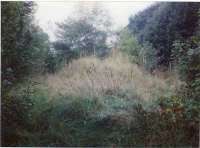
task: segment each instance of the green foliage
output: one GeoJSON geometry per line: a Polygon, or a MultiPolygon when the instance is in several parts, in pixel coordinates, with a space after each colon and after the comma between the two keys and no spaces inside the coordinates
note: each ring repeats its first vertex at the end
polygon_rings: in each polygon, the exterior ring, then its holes
{"type": "MultiPolygon", "coordinates": [[[[183,78],[184,79],[186,80],[189,79],[191,80],[193,78],[189,78],[189,72],[195,72],[197,73],[199,69],[199,60],[200,52],[199,45],[199,41],[195,40],[195,36],[194,38],[191,38],[191,39],[184,42],[182,41],[178,41],[174,42],[174,46],[172,54],[172,61],[173,61],[175,66],[178,70],[183,78]]],[[[194,74],[195,76],[195,73],[194,74]]]]}
{"type": "Polygon", "coordinates": [[[71,50],[66,44],[59,41],[56,41],[52,43],[52,46],[49,51],[45,59],[45,69],[50,73],[54,73],[59,70],[66,64],[67,64],[73,60],[74,59],[78,58],[79,54],[77,50],[71,50]]]}
{"type": "Polygon", "coordinates": [[[3,93],[1,106],[2,108],[2,127],[4,127],[2,130],[2,145],[9,146],[14,146],[18,145],[19,140],[21,137],[20,132],[21,132],[25,131],[23,130],[29,128],[29,123],[28,125],[30,114],[30,110],[33,106],[33,100],[30,99],[30,96],[33,92],[32,84],[33,85],[35,84],[31,83],[29,82],[31,81],[26,81],[31,84],[29,84],[24,87],[22,87],[24,86],[19,84],[16,88],[18,89],[14,90],[11,90],[3,93]]]}
{"type": "MultiPolygon", "coordinates": [[[[41,89],[40,85],[28,82],[32,85],[22,85],[10,92],[8,96],[12,96],[18,92],[16,96],[22,100],[21,105],[13,102],[9,103],[11,106],[10,110],[6,112],[7,118],[3,117],[3,125],[7,127],[7,131],[3,131],[3,145],[8,146],[79,146],[153,146],[197,146],[198,142],[198,126],[200,105],[198,101],[183,98],[176,96],[168,97],[164,97],[154,101],[150,104],[147,102],[143,102],[134,98],[128,99],[110,95],[104,97],[92,98],[79,98],[71,96],[56,96],[50,99],[47,91],[44,87],[41,89]],[[9,118],[11,114],[13,118],[9,118]]],[[[3,111],[5,112],[6,107],[4,106],[3,111]]]]}
{"type": "Polygon", "coordinates": [[[59,42],[67,47],[65,49],[71,52],[77,52],[79,56],[94,55],[100,56],[105,56],[108,52],[108,48],[106,44],[106,40],[108,35],[108,32],[104,29],[108,28],[109,20],[97,19],[102,16],[103,18],[101,11],[95,11],[95,8],[91,13],[87,12],[87,13],[80,14],[80,18],[76,19],[74,18],[70,18],[66,20],[62,23],[58,24],[59,30],[58,28],[57,35],[59,39],[59,42]],[[101,24],[101,26],[98,25],[101,24]]]}
{"type": "Polygon", "coordinates": [[[140,48],[141,48],[136,39],[133,35],[131,35],[130,31],[127,29],[125,29],[120,32],[119,47],[120,50],[125,53],[129,56],[131,61],[135,63],[138,63],[139,61],[139,52],[140,48]]]}
{"type": "Polygon", "coordinates": [[[58,58],[60,58],[58,57],[62,58],[65,63],[69,63],[72,59],[74,59],[78,58],[79,54],[79,50],[77,49],[71,49],[69,46],[62,42],[56,41],[57,42],[53,42],[53,46],[55,50],[55,52],[58,58]]]}
{"type": "Polygon", "coordinates": [[[141,104],[135,105],[133,112],[134,119],[131,125],[131,129],[135,134],[134,136],[138,145],[145,146],[143,145],[150,146],[165,146],[163,147],[170,146],[170,147],[177,146],[198,146],[198,134],[199,110],[200,106],[199,102],[181,98],[174,96],[168,97],[158,99],[152,106],[146,108],[141,104]]]}
{"type": "Polygon", "coordinates": [[[129,24],[128,26],[132,33],[136,35],[140,42],[141,43],[150,42],[157,52],[156,60],[158,65],[165,66],[169,66],[170,59],[171,53],[172,45],[175,40],[181,39],[186,39],[194,35],[197,29],[199,20],[199,16],[198,12],[200,7],[199,3],[192,3],[188,2],[178,3],[171,3],[161,2],[154,5],[139,13],[135,16],[130,18],[129,24]]]}
{"type": "Polygon", "coordinates": [[[131,31],[126,28],[120,32],[118,44],[120,50],[124,53],[128,55],[131,61],[132,62],[136,63],[145,67],[148,71],[155,69],[157,63],[156,62],[156,51],[152,46],[151,44],[147,42],[142,44],[142,45],[138,43],[137,39],[129,32],[131,31]]]}
{"type": "Polygon", "coordinates": [[[141,48],[140,51],[139,55],[140,59],[140,63],[144,66],[146,70],[151,71],[156,68],[157,64],[156,57],[155,59],[156,55],[156,51],[152,46],[151,44],[147,42],[148,43],[144,43],[141,48]]]}
{"type": "Polygon", "coordinates": [[[3,88],[8,86],[8,84],[11,84],[17,80],[21,79],[30,74],[35,73],[40,73],[44,67],[44,60],[47,53],[49,44],[48,40],[48,36],[37,26],[33,24],[34,2],[2,2],[2,19],[1,23],[2,31],[2,72],[3,88]]]}
{"type": "Polygon", "coordinates": [[[49,51],[45,59],[45,68],[48,73],[54,73],[62,68],[65,63],[65,61],[63,56],[59,54],[54,52],[54,51],[49,50],[49,51]]]}
{"type": "Polygon", "coordinates": [[[12,97],[10,104],[6,99],[3,110],[4,115],[10,115],[8,116],[4,116],[3,120],[3,124],[6,128],[3,132],[3,145],[6,146],[75,146],[110,146],[114,144],[119,145],[131,145],[131,134],[128,129],[129,125],[128,111],[135,102],[130,100],[113,96],[109,96],[96,98],[79,98],[71,96],[56,96],[51,99],[46,89],[31,81],[18,86],[8,93],[8,98],[12,97]],[[13,118],[9,118],[11,114],[13,118]]]}
{"type": "Polygon", "coordinates": [[[199,3],[158,3],[153,5],[144,11],[135,16],[130,18],[130,21],[128,26],[132,33],[136,35],[139,42],[143,44],[147,42],[153,45],[151,49],[148,44],[147,49],[140,50],[142,55],[147,52],[149,56],[149,60],[147,68],[149,67],[158,68],[161,66],[170,66],[170,70],[172,69],[178,72],[181,79],[187,83],[182,86],[182,90],[175,97],[171,97],[159,99],[155,106],[156,108],[151,110],[147,110],[140,106],[136,110],[138,114],[137,121],[133,124],[138,124],[139,128],[134,129],[140,133],[136,136],[141,140],[141,143],[148,143],[153,146],[155,145],[168,146],[184,146],[191,145],[198,146],[199,114],[199,93],[200,87],[199,83],[200,75],[200,65],[199,32],[199,11],[200,7],[199,3]],[[155,109],[159,108],[159,110],[155,109]]]}
{"type": "MultiPolygon", "coordinates": [[[[103,56],[109,52],[106,42],[110,32],[108,31],[109,21],[105,19],[107,15],[99,15],[102,13],[97,9],[92,10],[91,13],[87,13],[77,19],[69,19],[59,25],[59,31],[58,32],[59,40],[50,45],[48,37],[39,27],[35,25],[33,20],[34,6],[34,2],[2,2],[2,96],[2,146],[130,146],[165,146],[169,147],[182,146],[190,146],[197,147],[199,139],[200,105],[199,101],[200,91],[200,46],[199,33],[197,28],[199,24],[199,3],[159,3],[138,14],[134,18],[130,18],[129,29],[124,29],[120,34],[119,46],[122,51],[130,56],[131,61],[140,65],[144,65],[146,69],[151,71],[159,65],[167,66],[171,62],[174,69],[178,70],[181,79],[187,83],[173,96],[169,96],[163,93],[163,97],[150,100],[142,101],[137,94],[130,95],[125,91],[117,91],[107,90],[104,96],[88,97],[63,96],[57,93],[52,97],[44,85],[25,78],[38,75],[46,71],[50,73],[54,73],[66,63],[80,56],[92,55],[103,56]],[[136,34],[137,40],[132,34],[136,34]]],[[[146,92],[145,88],[138,88],[138,91],[146,92]]],[[[120,79],[119,86],[121,85],[120,79]]]]}
{"type": "Polygon", "coordinates": [[[200,77],[200,44],[199,39],[196,35],[189,40],[185,41],[186,42],[177,41],[174,43],[174,47],[172,55],[172,59],[174,64],[174,66],[178,71],[181,79],[185,81],[187,84],[187,97],[189,98],[198,100],[199,98],[199,91],[200,85],[199,81],[200,77]]]}
{"type": "Polygon", "coordinates": [[[45,60],[46,66],[45,64],[46,70],[50,73],[55,73],[58,68],[58,63],[59,65],[58,59],[55,54],[49,51],[49,52],[45,60]]]}
{"type": "Polygon", "coordinates": [[[42,73],[45,71],[45,60],[49,51],[49,44],[50,44],[48,35],[45,33],[44,33],[42,29],[38,27],[36,27],[33,32],[31,32],[32,37],[32,41],[30,43],[30,47],[29,51],[26,52],[27,62],[27,63],[31,63],[28,65],[27,66],[29,70],[29,74],[42,73]]]}

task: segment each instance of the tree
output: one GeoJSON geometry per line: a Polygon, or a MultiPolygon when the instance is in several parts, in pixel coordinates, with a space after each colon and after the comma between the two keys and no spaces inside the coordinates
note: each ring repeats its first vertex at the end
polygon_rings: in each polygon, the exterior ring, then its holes
{"type": "Polygon", "coordinates": [[[138,43],[137,39],[133,36],[127,28],[123,29],[120,33],[119,38],[119,49],[123,52],[127,54],[130,58],[132,62],[140,64],[139,63],[139,54],[141,47],[138,43]]]}
{"type": "Polygon", "coordinates": [[[140,61],[141,65],[143,65],[144,66],[146,70],[151,71],[151,72],[156,68],[157,64],[156,58],[155,58],[157,54],[155,48],[153,48],[153,46],[148,42],[144,43],[143,44],[141,47],[139,54],[140,61]]]}
{"type": "MultiPolygon", "coordinates": [[[[77,17],[73,18],[69,18],[62,23],[58,24],[59,29],[58,30],[57,34],[58,38],[58,42],[62,43],[60,44],[65,44],[65,46],[69,47],[70,50],[77,53],[81,56],[92,55],[103,56],[108,52],[108,48],[106,44],[107,39],[108,35],[106,31],[104,30],[108,28],[109,21],[107,20],[100,20],[102,12],[100,9],[93,9],[90,11],[84,11],[82,10],[80,15],[80,11],[77,17]]],[[[67,47],[66,50],[68,50],[67,47]]]]}
{"type": "Polygon", "coordinates": [[[184,42],[182,41],[175,41],[173,45],[174,45],[174,47],[172,55],[174,67],[176,68],[179,73],[181,79],[186,82],[187,86],[187,92],[189,96],[189,98],[192,98],[197,100],[199,95],[200,95],[199,91],[200,89],[200,38],[195,36],[184,42]]]}
{"type": "Polygon", "coordinates": [[[165,3],[157,3],[143,11],[135,16],[130,18],[128,27],[137,37],[140,43],[150,42],[155,49],[157,54],[156,59],[158,66],[169,66],[171,54],[171,50],[173,46],[174,41],[179,39],[181,40],[190,38],[195,33],[198,26],[198,22],[199,18],[198,13],[200,7],[200,3],[193,3],[187,2],[181,3],[165,3]]]}
{"type": "MultiPolygon", "coordinates": [[[[28,78],[32,75],[36,75],[44,72],[45,64],[45,59],[49,49],[49,44],[48,35],[42,31],[42,29],[35,24],[33,16],[35,8],[35,4],[32,2],[7,2],[3,1],[5,2],[1,2],[1,11],[2,43],[2,48],[1,52],[2,56],[2,96],[1,94],[2,100],[1,104],[2,112],[2,145],[6,146],[17,145],[21,137],[18,131],[21,131],[29,127],[27,120],[28,120],[33,103],[33,101],[29,98],[32,91],[30,91],[30,86],[28,86],[22,93],[17,92],[13,93],[11,89],[18,88],[17,84],[28,78]]],[[[26,80],[29,85],[34,85],[31,82],[26,80]]]]}
{"type": "Polygon", "coordinates": [[[2,73],[3,87],[6,87],[16,81],[17,81],[34,72],[41,72],[44,65],[44,59],[49,47],[48,46],[49,42],[48,39],[48,35],[43,32],[34,22],[33,16],[35,9],[35,4],[32,2],[2,2],[2,20],[1,24],[2,28],[2,73]]]}

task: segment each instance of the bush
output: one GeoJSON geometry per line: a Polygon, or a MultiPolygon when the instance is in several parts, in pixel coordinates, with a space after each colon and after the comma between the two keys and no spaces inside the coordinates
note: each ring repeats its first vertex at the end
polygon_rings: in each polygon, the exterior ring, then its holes
{"type": "Polygon", "coordinates": [[[198,102],[191,102],[175,96],[174,97],[162,98],[158,99],[150,109],[145,107],[141,104],[136,105],[133,110],[133,115],[134,119],[131,125],[131,130],[135,133],[134,138],[136,142],[136,145],[149,146],[198,146],[198,128],[199,112],[200,106],[198,102]]]}
{"type": "Polygon", "coordinates": [[[152,146],[197,146],[198,136],[198,128],[200,104],[196,101],[175,96],[162,98],[153,100],[152,102],[134,98],[124,97],[120,94],[118,96],[114,94],[107,94],[103,96],[85,97],[65,95],[61,95],[57,94],[51,97],[47,89],[42,85],[35,85],[32,83],[28,82],[28,84],[19,85],[7,94],[6,99],[2,101],[3,105],[2,111],[3,119],[3,125],[5,128],[3,131],[3,145],[6,146],[75,146],[152,146]]]}
{"type": "Polygon", "coordinates": [[[48,73],[54,73],[59,70],[60,70],[60,69],[64,63],[64,59],[58,56],[56,53],[49,51],[45,60],[45,68],[48,73]]]}
{"type": "Polygon", "coordinates": [[[26,139],[24,145],[45,146],[93,146],[112,145],[112,143],[118,144],[122,144],[122,141],[120,141],[120,136],[123,140],[127,140],[124,135],[129,130],[122,124],[119,122],[126,123],[118,120],[122,117],[120,116],[113,115],[115,111],[119,112],[122,108],[121,103],[116,101],[120,98],[110,98],[111,100],[107,100],[108,98],[80,98],[67,96],[63,97],[63,96],[58,97],[58,96],[50,101],[45,103],[35,104],[31,112],[32,114],[31,129],[24,139],[26,139]],[[114,104],[111,110],[109,105],[112,101],[116,100],[115,106],[114,104]]]}
{"type": "Polygon", "coordinates": [[[3,124],[7,131],[3,131],[3,145],[6,146],[74,146],[110,146],[114,144],[119,145],[130,145],[131,139],[129,129],[129,121],[130,121],[128,112],[134,102],[130,100],[110,95],[103,97],[86,97],[64,96],[60,96],[58,95],[51,97],[48,92],[43,86],[37,85],[33,85],[33,83],[28,82],[29,84],[18,85],[18,87],[11,90],[8,96],[12,98],[9,103],[8,99],[3,101],[3,124]]]}
{"type": "Polygon", "coordinates": [[[5,146],[15,146],[19,144],[19,139],[22,139],[21,135],[20,131],[21,132],[25,131],[23,130],[29,128],[28,120],[30,115],[30,109],[32,108],[33,104],[32,100],[29,98],[32,90],[31,90],[29,86],[21,88],[23,87],[17,86],[19,87],[17,91],[11,91],[7,93],[2,95],[2,126],[4,127],[2,130],[2,145],[5,146]]]}

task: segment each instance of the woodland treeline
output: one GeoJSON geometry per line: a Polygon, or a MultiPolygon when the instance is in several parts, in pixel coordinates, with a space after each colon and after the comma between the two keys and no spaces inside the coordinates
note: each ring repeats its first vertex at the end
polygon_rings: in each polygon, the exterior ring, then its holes
{"type": "Polygon", "coordinates": [[[50,41],[48,34],[43,31],[37,23],[34,16],[38,6],[33,2],[5,2],[1,3],[1,74],[2,146],[157,146],[161,147],[192,146],[197,147],[199,143],[200,95],[200,2],[157,2],[133,16],[130,16],[128,26],[113,32],[111,18],[106,10],[97,6],[90,10],[80,7],[76,17],[70,16],[61,23],[57,23],[56,41],[50,41]]]}

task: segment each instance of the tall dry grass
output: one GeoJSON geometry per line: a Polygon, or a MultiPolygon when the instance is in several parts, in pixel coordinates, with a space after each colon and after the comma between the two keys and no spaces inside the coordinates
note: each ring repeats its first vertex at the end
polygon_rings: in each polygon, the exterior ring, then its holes
{"type": "Polygon", "coordinates": [[[48,75],[46,81],[48,88],[52,94],[70,95],[80,97],[99,97],[107,95],[120,95],[125,94],[129,98],[139,97],[140,98],[146,100],[152,99],[160,96],[164,94],[173,93],[180,83],[179,80],[173,77],[169,79],[163,79],[152,75],[142,70],[135,64],[131,63],[127,57],[118,52],[113,52],[107,59],[101,60],[93,56],[80,58],[65,66],[62,70],[57,73],[53,75],[48,75]]]}

